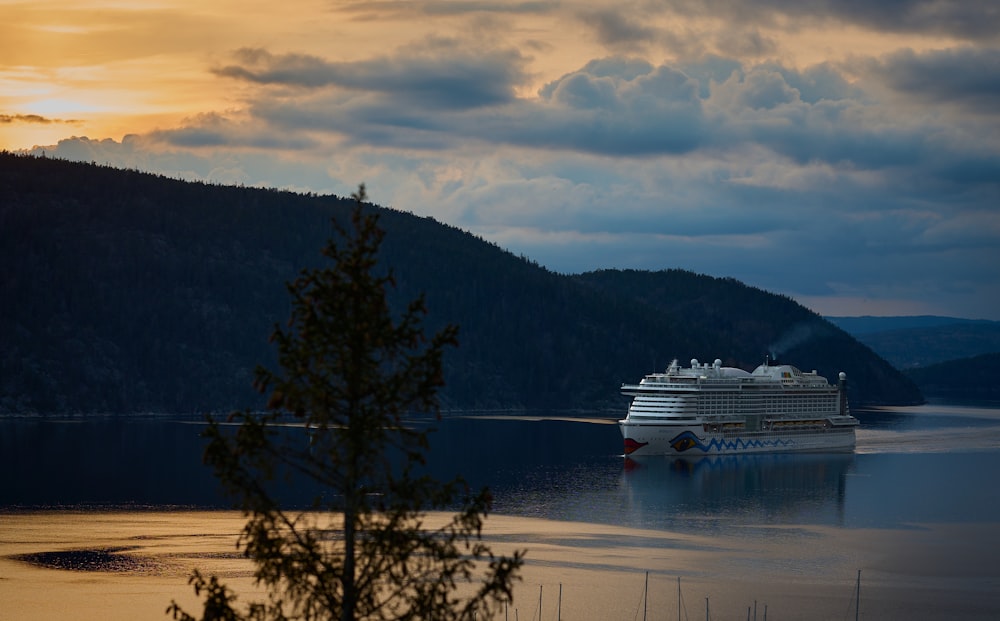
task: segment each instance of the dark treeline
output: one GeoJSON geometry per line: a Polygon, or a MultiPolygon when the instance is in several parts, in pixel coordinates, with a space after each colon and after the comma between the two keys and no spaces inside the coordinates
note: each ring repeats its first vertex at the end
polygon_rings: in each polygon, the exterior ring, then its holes
{"type": "MultiPolygon", "coordinates": [[[[350,199],[180,181],[136,171],[1,153],[0,164],[0,412],[198,412],[260,407],[260,398],[250,386],[254,366],[275,364],[268,335],[290,312],[285,284],[304,268],[321,264],[319,251],[332,232],[329,218],[347,215],[350,199]]],[[[396,273],[400,302],[425,292],[431,330],[450,322],[460,325],[459,348],[447,352],[444,404],[452,409],[622,409],[618,386],[677,359],[722,360],[751,370],[768,354],[832,378],[842,369],[849,374],[854,403],[910,404],[923,400],[913,383],[853,338],[795,302],[736,282],[674,270],[658,272],[606,271],[570,276],[556,274],[459,229],[401,211],[379,208],[386,235],[382,258],[396,273]]]]}
{"type": "Polygon", "coordinates": [[[956,400],[1000,402],[1000,384],[996,379],[1000,374],[1000,353],[989,353],[976,356],[939,363],[919,368],[906,369],[905,374],[913,380],[928,397],[956,400]]]}

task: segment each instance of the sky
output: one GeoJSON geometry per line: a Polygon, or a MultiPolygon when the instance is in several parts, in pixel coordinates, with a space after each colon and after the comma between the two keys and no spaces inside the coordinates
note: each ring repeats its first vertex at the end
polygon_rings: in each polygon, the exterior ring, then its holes
{"type": "Polygon", "coordinates": [[[373,202],[455,225],[563,274],[607,268],[683,269],[736,280],[792,298],[823,315],[939,315],[1000,320],[1000,3],[993,0],[455,0],[443,1],[229,0],[0,0],[0,148],[156,172],[174,177],[347,196],[364,182],[373,202]]]}

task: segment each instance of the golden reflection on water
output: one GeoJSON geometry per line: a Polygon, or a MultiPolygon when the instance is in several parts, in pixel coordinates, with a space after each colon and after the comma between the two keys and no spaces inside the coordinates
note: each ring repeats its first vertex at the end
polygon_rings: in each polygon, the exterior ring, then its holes
{"type": "Polygon", "coordinates": [[[121,513],[89,512],[43,512],[0,515],[0,599],[3,603],[4,618],[23,620],[77,619],[83,621],[114,620],[166,619],[165,611],[172,598],[194,611],[197,601],[186,582],[192,568],[199,567],[228,578],[244,592],[251,588],[250,565],[235,552],[236,535],[243,524],[239,514],[219,512],[151,512],[121,513]],[[74,569],[61,569],[31,562],[32,556],[42,554],[74,569]],[[88,556],[93,560],[105,559],[105,565],[73,563],[88,556]]]}
{"type": "MultiPolygon", "coordinates": [[[[706,536],[494,515],[486,521],[485,536],[496,552],[528,549],[527,564],[507,618],[596,620],[635,619],[645,605],[651,619],[674,619],[678,608],[677,577],[681,577],[681,604],[687,618],[704,619],[705,597],[709,598],[713,619],[742,618],[756,601],[761,612],[766,604],[773,619],[841,619],[852,603],[856,569],[863,569],[862,616],[871,619],[913,619],[952,618],[961,610],[963,618],[992,619],[1000,612],[1000,572],[994,562],[1000,539],[993,525],[969,525],[903,530],[852,530],[818,527],[779,527],[747,536],[706,536]],[[643,595],[646,571],[650,573],[648,595],[643,595]]],[[[244,520],[235,512],[80,512],[0,513],[0,618],[21,621],[72,619],[79,621],[162,620],[172,599],[193,614],[200,609],[186,579],[194,567],[219,576],[245,598],[253,594],[251,566],[234,547],[244,520]]]]}

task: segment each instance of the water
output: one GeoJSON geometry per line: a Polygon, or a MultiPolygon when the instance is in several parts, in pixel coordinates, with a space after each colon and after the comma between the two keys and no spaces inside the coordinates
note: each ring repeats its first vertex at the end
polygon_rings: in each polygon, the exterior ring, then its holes
{"type": "MultiPolygon", "coordinates": [[[[504,517],[558,520],[543,528],[532,522],[517,536],[535,557],[525,584],[528,591],[566,586],[567,604],[583,610],[573,618],[619,618],[609,613],[592,616],[601,606],[612,612],[634,607],[643,570],[651,571],[661,606],[672,609],[670,583],[683,573],[692,605],[711,593],[714,618],[742,618],[751,602],[770,599],[774,618],[847,618],[856,569],[865,570],[863,617],[889,619],[1000,618],[1000,488],[993,480],[1000,467],[1000,408],[930,405],[855,412],[862,421],[855,453],[724,456],[696,459],[625,460],[618,428],[610,418],[446,416],[432,435],[431,471],[441,479],[461,474],[475,486],[489,486],[495,495],[494,513],[504,517]]],[[[53,573],[35,574],[3,558],[6,550],[36,553],[85,548],[107,522],[139,533],[109,539],[109,546],[176,540],[150,535],[164,520],[179,520],[179,532],[193,533],[192,550],[198,549],[209,513],[181,514],[178,509],[216,509],[230,506],[201,459],[203,422],[185,417],[133,416],[64,419],[0,418],[0,596],[21,598],[24,611],[36,609],[40,600],[30,594],[59,579],[61,606],[70,600],[95,611],[81,619],[107,619],[104,590],[83,591],[85,584],[53,573]],[[156,515],[152,524],[129,516],[156,515]]],[[[182,571],[147,604],[160,617],[166,600],[184,588],[182,571]]],[[[517,600],[534,602],[534,593],[517,600]]]]}
{"type": "MultiPolygon", "coordinates": [[[[668,530],[723,529],[729,524],[749,525],[800,524],[861,528],[895,528],[918,523],[1000,522],[1000,488],[992,480],[1000,468],[1000,409],[933,405],[857,412],[862,422],[854,454],[787,454],[682,458],[647,458],[638,463],[621,457],[621,438],[613,419],[593,418],[447,416],[434,427],[430,468],[441,479],[460,474],[476,487],[489,486],[494,493],[496,513],[668,530]]],[[[176,417],[136,416],[75,419],[0,418],[0,509],[64,507],[225,507],[229,505],[202,460],[201,421],[176,417]]]]}

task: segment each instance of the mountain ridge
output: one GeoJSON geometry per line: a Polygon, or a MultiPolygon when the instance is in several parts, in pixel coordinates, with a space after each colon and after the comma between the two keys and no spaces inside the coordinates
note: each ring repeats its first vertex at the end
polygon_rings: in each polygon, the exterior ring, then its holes
{"type": "Polygon", "coordinates": [[[910,329],[932,328],[956,324],[967,324],[986,325],[1000,323],[993,320],[964,318],[934,315],[878,316],[862,315],[860,316],[823,316],[827,320],[855,336],[865,334],[910,329]]]}
{"type": "MultiPolygon", "coordinates": [[[[287,319],[289,299],[283,285],[302,269],[321,264],[320,248],[331,234],[330,218],[345,218],[352,204],[345,198],[181,181],[132,170],[2,153],[0,159],[0,258],[6,267],[0,313],[0,412],[196,412],[260,407],[261,399],[250,387],[255,365],[274,366],[274,354],[266,340],[274,325],[287,319]]],[[[540,409],[625,411],[618,387],[676,358],[723,358],[729,365],[753,368],[784,333],[798,338],[783,359],[834,376],[843,369],[851,376],[851,397],[859,403],[906,404],[923,401],[914,384],[842,330],[789,299],[725,279],[676,270],[653,272],[607,271],[562,276],[455,227],[395,209],[373,206],[386,233],[380,260],[395,272],[397,285],[390,298],[398,304],[425,293],[430,332],[449,322],[460,325],[459,347],[446,353],[446,385],[440,396],[446,409],[540,409]]]]}
{"type": "Polygon", "coordinates": [[[986,354],[1000,352],[1000,322],[988,320],[974,320],[935,316],[917,316],[913,317],[842,317],[826,318],[844,329],[899,369],[903,371],[986,354]]]}

